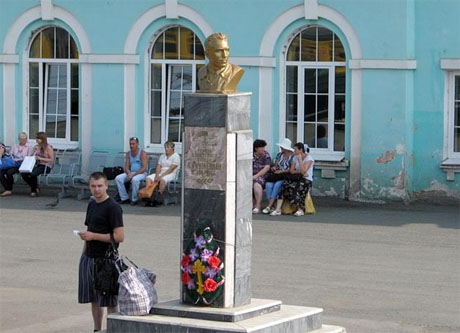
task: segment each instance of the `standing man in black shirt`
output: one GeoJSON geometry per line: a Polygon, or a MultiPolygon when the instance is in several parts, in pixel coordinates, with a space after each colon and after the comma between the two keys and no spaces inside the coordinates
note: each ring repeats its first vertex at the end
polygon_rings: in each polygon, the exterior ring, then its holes
{"type": "Polygon", "coordinates": [[[111,295],[100,295],[94,288],[94,263],[96,258],[104,257],[111,241],[110,234],[112,233],[116,243],[121,243],[124,239],[124,233],[122,213],[121,207],[111,198],[107,195],[108,184],[106,176],[100,172],[96,172],[90,175],[89,181],[90,191],[94,198],[88,204],[85,223],[87,227],[87,231],[79,232],[80,239],[85,240],[79,266],[79,282],[78,299],[79,303],[91,303],[92,314],[94,323],[94,332],[101,331],[104,312],[103,307],[107,307],[107,314],[117,312],[118,304],[117,296],[111,295]]]}

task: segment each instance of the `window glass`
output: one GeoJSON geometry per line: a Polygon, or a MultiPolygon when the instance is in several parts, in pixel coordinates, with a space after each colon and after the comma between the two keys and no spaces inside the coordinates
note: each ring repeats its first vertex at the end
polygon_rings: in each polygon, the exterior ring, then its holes
{"type": "Polygon", "coordinates": [[[55,29],[53,28],[48,28],[44,30],[43,30],[41,34],[42,36],[42,58],[55,58],[54,47],[54,41],[55,29]]]}
{"type": "Polygon", "coordinates": [[[296,142],[297,134],[297,123],[295,122],[286,122],[286,137],[290,139],[291,141],[292,142],[296,142]]]}
{"type": "Polygon", "coordinates": [[[201,42],[195,34],[194,38],[195,48],[195,59],[198,60],[204,60],[205,58],[204,50],[203,46],[201,42]]]}
{"type": "Polygon", "coordinates": [[[328,104],[328,96],[326,95],[318,95],[317,98],[317,121],[327,122],[328,120],[328,115],[329,111],[328,104]]]}
{"type": "Polygon", "coordinates": [[[56,116],[56,137],[59,138],[65,138],[66,134],[66,116],[56,116]]]}
{"type": "Polygon", "coordinates": [[[56,43],[55,41],[56,47],[56,58],[64,58],[64,59],[69,57],[69,36],[68,32],[62,29],[56,29],[56,43]]]}
{"type": "Polygon", "coordinates": [[[37,88],[30,88],[29,91],[29,114],[34,114],[38,116],[39,112],[39,89],[37,88]]]}
{"type": "Polygon", "coordinates": [[[315,138],[316,134],[315,129],[315,124],[313,123],[305,123],[304,126],[304,139],[299,141],[301,141],[306,143],[310,146],[313,147],[315,147],[315,138]]]}
{"type": "Polygon", "coordinates": [[[343,46],[339,38],[334,34],[334,61],[346,61],[345,51],[343,46]]]}
{"type": "Polygon", "coordinates": [[[285,61],[297,62],[297,64],[290,63],[286,67],[286,134],[293,142],[302,141],[309,144],[312,148],[332,151],[344,151],[345,141],[346,89],[346,72],[345,55],[342,43],[330,29],[320,26],[309,26],[304,29],[294,38],[289,46],[285,61]],[[300,58],[295,56],[298,47],[300,47],[300,58]],[[301,100],[297,100],[297,96],[302,96],[301,100]],[[299,79],[298,75],[303,75],[299,79]]]}
{"type": "Polygon", "coordinates": [[[298,70],[297,66],[287,66],[286,69],[286,91],[289,92],[297,92],[297,86],[298,70]]]}
{"type": "Polygon", "coordinates": [[[184,28],[179,28],[180,32],[180,59],[194,59],[194,34],[191,30],[184,28]]]}
{"type": "Polygon", "coordinates": [[[312,122],[316,121],[316,95],[313,95],[309,94],[305,96],[304,110],[305,108],[305,118],[304,116],[305,121],[312,121],[312,122]]]}
{"type": "Polygon", "coordinates": [[[41,31],[35,38],[32,43],[30,48],[29,57],[32,58],[41,58],[41,31]]]}
{"type": "Polygon", "coordinates": [[[336,124],[334,127],[334,150],[337,151],[344,151],[345,149],[345,125],[343,124],[336,124]]]}
{"type": "Polygon", "coordinates": [[[153,91],[152,94],[151,112],[153,117],[154,116],[161,117],[161,91],[153,91]]]}
{"type": "Polygon", "coordinates": [[[150,139],[152,144],[161,144],[168,140],[172,140],[175,142],[181,142],[181,136],[183,121],[183,105],[184,93],[189,92],[193,92],[196,86],[196,79],[198,71],[204,64],[204,50],[200,40],[191,29],[180,26],[169,28],[160,34],[152,47],[150,85],[151,89],[150,104],[150,127],[150,139]]]}
{"type": "Polygon", "coordinates": [[[454,102],[454,152],[460,152],[460,76],[455,76],[454,79],[455,83],[454,102]]]}
{"type": "Polygon", "coordinates": [[[162,87],[162,65],[160,64],[153,64],[152,67],[151,78],[152,82],[151,87],[152,85],[152,89],[161,89],[162,87]]]}
{"type": "Polygon", "coordinates": [[[455,90],[454,99],[458,101],[460,101],[460,76],[455,76],[455,90]]]}
{"type": "Polygon", "coordinates": [[[157,39],[154,45],[152,52],[152,59],[163,59],[164,55],[163,54],[163,47],[164,39],[163,37],[164,33],[162,33],[157,39]]]}
{"type": "Polygon", "coordinates": [[[333,33],[328,29],[320,27],[318,27],[318,60],[321,61],[332,61],[333,41],[333,33]]]}
{"type": "Polygon", "coordinates": [[[338,93],[345,93],[345,67],[335,67],[335,92],[338,93]]]}
{"type": "Polygon", "coordinates": [[[320,93],[325,93],[327,94],[329,90],[329,69],[318,69],[317,72],[318,77],[317,88],[317,92],[320,93]]]}
{"type": "Polygon", "coordinates": [[[336,94],[335,97],[335,107],[334,118],[335,122],[344,122],[345,120],[345,95],[341,94],[336,94]]]}
{"type": "Polygon", "coordinates": [[[76,43],[72,37],[70,37],[70,51],[69,49],[70,54],[70,58],[73,59],[77,59],[79,58],[79,54],[78,49],[76,43]]]}
{"type": "Polygon", "coordinates": [[[29,61],[29,136],[34,137],[37,131],[45,131],[50,139],[58,139],[68,141],[78,141],[79,121],[79,65],[72,59],[78,59],[79,55],[76,43],[67,31],[59,27],[47,27],[36,35],[30,46],[29,57],[35,59],[44,59],[39,62],[29,61]],[[39,96],[41,91],[43,95],[39,96]]]}
{"type": "Polygon", "coordinates": [[[321,123],[316,125],[316,136],[315,145],[312,145],[312,147],[319,148],[328,148],[328,128],[327,123],[321,123]]]}
{"type": "Polygon", "coordinates": [[[79,88],[79,73],[78,64],[74,63],[72,64],[71,65],[71,88],[79,88]]]}
{"type": "Polygon", "coordinates": [[[79,95],[77,90],[73,90],[71,93],[71,115],[74,116],[78,116],[79,110],[79,95]]]}
{"type": "Polygon", "coordinates": [[[167,29],[164,34],[165,41],[164,45],[165,51],[164,49],[165,53],[164,57],[167,59],[178,59],[178,27],[167,29]]]}
{"type": "Polygon", "coordinates": [[[38,63],[30,63],[29,66],[29,86],[32,87],[37,87],[38,89],[39,83],[39,68],[38,63]]]}
{"type": "Polygon", "coordinates": [[[152,118],[151,123],[151,142],[155,144],[160,144],[161,142],[161,118],[152,118]]]}
{"type": "Polygon", "coordinates": [[[56,116],[54,115],[47,115],[46,118],[46,128],[45,132],[46,132],[48,138],[54,138],[56,137],[55,132],[56,134],[56,116]]]}
{"type": "Polygon", "coordinates": [[[304,85],[305,87],[305,92],[308,93],[316,93],[316,69],[308,68],[306,69],[305,70],[305,77],[304,75],[305,81],[304,85]]]}
{"type": "Polygon", "coordinates": [[[71,117],[71,141],[77,141],[79,140],[78,133],[79,124],[78,123],[78,117],[71,117]]]}
{"type": "Polygon", "coordinates": [[[298,34],[291,43],[287,53],[287,61],[297,61],[299,60],[300,40],[300,35],[298,34]]]}
{"type": "Polygon", "coordinates": [[[34,137],[39,130],[39,115],[37,114],[29,114],[29,137],[34,137]]]}
{"type": "Polygon", "coordinates": [[[175,142],[180,142],[180,138],[179,134],[180,132],[180,119],[170,119],[169,123],[168,134],[168,140],[175,142]]]}
{"type": "Polygon", "coordinates": [[[295,94],[289,94],[287,95],[286,106],[287,111],[286,114],[286,119],[289,121],[296,121],[297,119],[297,95],[295,94]]]}
{"type": "Polygon", "coordinates": [[[192,66],[183,66],[182,69],[182,89],[185,91],[192,91],[193,82],[192,71],[192,66]]]}
{"type": "Polygon", "coordinates": [[[301,47],[302,50],[301,55],[301,61],[316,61],[317,47],[316,39],[317,37],[317,29],[316,27],[312,27],[306,29],[301,32],[302,39],[301,42],[302,46],[301,47]]]}

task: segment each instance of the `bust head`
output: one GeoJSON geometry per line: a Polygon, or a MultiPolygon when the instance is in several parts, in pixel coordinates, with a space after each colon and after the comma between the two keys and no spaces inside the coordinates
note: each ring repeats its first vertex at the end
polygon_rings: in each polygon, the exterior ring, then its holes
{"type": "Polygon", "coordinates": [[[209,60],[209,65],[214,71],[225,68],[228,64],[229,56],[230,52],[228,40],[226,36],[222,33],[216,33],[209,35],[205,42],[205,54],[209,60]]]}
{"type": "Polygon", "coordinates": [[[205,54],[209,61],[209,63],[201,68],[198,73],[198,78],[199,92],[224,93],[231,93],[235,92],[239,81],[244,73],[244,70],[238,66],[229,63],[229,58],[230,52],[228,39],[224,33],[215,33],[208,36],[205,42],[205,54]]]}

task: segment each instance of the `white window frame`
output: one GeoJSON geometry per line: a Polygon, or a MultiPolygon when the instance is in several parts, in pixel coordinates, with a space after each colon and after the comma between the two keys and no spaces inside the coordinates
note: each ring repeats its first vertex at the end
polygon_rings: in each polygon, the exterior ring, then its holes
{"type": "MultiPolygon", "coordinates": [[[[335,67],[345,67],[347,70],[347,62],[331,61],[332,62],[320,61],[290,61],[286,60],[288,50],[296,36],[302,31],[310,27],[303,27],[292,35],[286,46],[286,51],[282,54],[284,58],[284,63],[281,69],[282,87],[282,93],[281,97],[282,101],[280,113],[281,117],[281,124],[280,133],[282,137],[286,135],[286,121],[287,117],[286,100],[287,66],[297,66],[298,74],[297,93],[298,97],[297,104],[297,140],[304,142],[304,131],[303,126],[304,122],[304,99],[302,95],[304,94],[304,72],[305,68],[318,69],[329,69],[328,128],[328,148],[310,148],[310,152],[314,159],[318,161],[326,161],[337,162],[342,161],[345,157],[345,151],[334,151],[334,127],[335,83],[335,67]]],[[[351,97],[347,93],[347,87],[345,87],[345,100],[351,97]]],[[[336,36],[335,32],[327,27],[318,25],[313,26],[322,27],[328,29],[336,36]]],[[[346,120],[343,125],[346,127],[346,120]]],[[[344,135],[346,140],[347,133],[344,135]]]]}
{"type": "Polygon", "coordinates": [[[442,164],[445,165],[456,165],[460,167],[460,152],[454,152],[454,130],[455,112],[454,108],[455,102],[455,76],[460,80],[460,70],[455,71],[447,71],[445,78],[444,108],[444,145],[443,149],[444,153],[442,164]]]}
{"type": "MultiPolygon", "coordinates": [[[[79,114],[78,118],[79,124],[79,141],[71,141],[71,94],[72,90],[76,90],[80,91],[80,83],[78,88],[71,88],[71,70],[72,64],[78,64],[80,63],[79,59],[43,58],[30,58],[29,56],[32,43],[42,31],[50,27],[64,29],[58,26],[47,26],[42,28],[31,38],[31,42],[26,52],[27,56],[25,59],[24,75],[26,91],[26,119],[24,129],[25,133],[29,133],[30,120],[29,116],[30,106],[29,98],[30,90],[30,78],[29,65],[32,63],[38,63],[39,69],[39,104],[38,108],[39,120],[39,126],[38,131],[46,132],[46,120],[44,100],[46,101],[47,89],[44,92],[45,86],[49,80],[42,80],[45,75],[43,68],[45,64],[66,64],[67,76],[66,88],[67,92],[66,111],[66,134],[65,138],[55,138],[49,137],[47,142],[55,148],[60,149],[73,149],[78,148],[80,139],[81,132],[80,130],[81,106],[79,102],[79,114]]],[[[36,143],[30,133],[29,142],[32,144],[36,143]]],[[[68,42],[70,46],[70,38],[73,38],[70,32],[68,42]]],[[[79,94],[79,101],[80,99],[80,92],[79,94]]]]}
{"type": "MultiPolygon", "coordinates": [[[[168,125],[167,120],[169,117],[169,98],[170,92],[168,84],[169,84],[168,78],[166,74],[166,67],[169,65],[173,65],[192,66],[192,92],[196,92],[196,74],[197,76],[196,65],[205,65],[205,60],[193,60],[189,59],[185,60],[171,59],[152,59],[151,56],[156,40],[167,30],[174,26],[168,26],[168,27],[158,32],[155,36],[154,40],[149,48],[147,53],[148,61],[148,105],[146,115],[146,120],[148,124],[144,138],[145,146],[146,151],[150,153],[164,153],[164,144],[167,140],[168,125]],[[162,68],[162,80],[161,103],[162,107],[161,114],[161,136],[160,143],[151,143],[151,129],[152,77],[152,66],[155,64],[161,64],[162,68]]],[[[176,142],[175,147],[176,152],[180,154],[182,153],[182,142],[176,142]]],[[[195,32],[195,38],[199,38],[195,32]]],[[[163,50],[165,50],[165,44],[163,44],[163,50]]],[[[162,43],[166,43],[164,39],[162,43]]],[[[180,45],[180,38],[178,41],[180,45]]],[[[204,43],[202,43],[203,47],[204,49],[204,43]]]]}

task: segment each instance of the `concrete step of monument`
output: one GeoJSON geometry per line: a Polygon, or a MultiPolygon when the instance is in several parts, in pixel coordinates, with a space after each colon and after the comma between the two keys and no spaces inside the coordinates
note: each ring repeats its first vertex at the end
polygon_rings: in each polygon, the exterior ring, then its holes
{"type": "Polygon", "coordinates": [[[279,311],[282,303],[281,301],[277,300],[262,299],[252,298],[249,304],[230,308],[220,308],[197,306],[182,303],[180,299],[173,300],[156,304],[150,313],[154,314],[178,317],[216,321],[237,322],[272,312],[279,311]]]}
{"type": "MultiPolygon", "coordinates": [[[[311,331],[308,333],[346,333],[346,329],[342,327],[338,326],[328,325],[324,325],[323,323],[322,327],[316,330],[311,331]]],[[[106,329],[99,332],[102,333],[107,333],[106,329]]]]}
{"type": "Polygon", "coordinates": [[[281,305],[280,310],[237,322],[227,322],[159,315],[137,316],[125,316],[117,314],[109,315],[107,321],[107,333],[146,332],[193,333],[212,333],[235,332],[268,333],[299,333],[314,332],[322,327],[322,309],[318,308],[285,305],[281,305]]]}
{"type": "Polygon", "coordinates": [[[322,327],[316,330],[314,330],[308,333],[346,333],[346,329],[342,327],[338,326],[328,325],[323,324],[322,327]]]}

